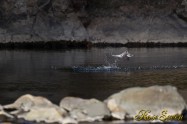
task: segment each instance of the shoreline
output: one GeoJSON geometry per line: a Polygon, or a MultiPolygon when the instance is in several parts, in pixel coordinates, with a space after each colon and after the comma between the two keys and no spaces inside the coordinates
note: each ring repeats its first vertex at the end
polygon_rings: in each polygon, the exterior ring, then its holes
{"type": "Polygon", "coordinates": [[[120,43],[113,43],[101,42],[93,43],[89,41],[46,41],[48,42],[42,41],[39,41],[35,42],[16,42],[0,43],[0,50],[6,49],[11,50],[18,49],[35,50],[40,50],[44,49],[45,50],[53,50],[70,49],[81,49],[98,48],[105,48],[109,47],[116,48],[122,47],[133,48],[154,48],[177,47],[187,47],[187,43],[186,42],[170,43],[152,42],[136,42],[120,43]]]}

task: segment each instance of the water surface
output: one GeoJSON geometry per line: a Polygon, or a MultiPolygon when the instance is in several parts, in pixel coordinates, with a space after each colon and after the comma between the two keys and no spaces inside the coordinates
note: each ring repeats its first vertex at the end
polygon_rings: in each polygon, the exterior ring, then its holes
{"type": "Polygon", "coordinates": [[[120,69],[108,71],[109,70],[97,70],[98,67],[109,66],[108,60],[110,64],[114,62],[113,58],[110,57],[111,54],[118,54],[123,52],[127,48],[111,48],[101,49],[93,48],[91,49],[85,50],[55,51],[16,51],[0,50],[0,92],[1,104],[5,104],[13,102],[18,97],[24,94],[40,95],[45,97],[58,104],[61,99],[65,96],[76,96],[86,98],[90,98],[94,97],[102,100],[106,98],[110,95],[126,88],[137,86],[166,85],[173,85],[179,88],[179,90],[183,96],[187,99],[185,94],[187,93],[187,48],[138,48],[129,49],[127,50],[135,56],[127,60],[126,58],[118,60],[117,65],[120,69]],[[89,69],[96,69],[96,72],[89,69]],[[79,68],[74,71],[74,67],[79,68]]]}

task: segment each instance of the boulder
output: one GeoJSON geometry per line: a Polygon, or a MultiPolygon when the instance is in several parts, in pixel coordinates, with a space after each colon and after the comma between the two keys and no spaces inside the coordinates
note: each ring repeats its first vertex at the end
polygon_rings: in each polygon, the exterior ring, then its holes
{"type": "Polygon", "coordinates": [[[18,118],[21,118],[26,120],[29,121],[43,122],[50,123],[59,123],[63,124],[68,123],[77,123],[75,120],[69,117],[67,112],[63,109],[52,103],[52,102],[45,98],[40,96],[33,96],[29,94],[19,97],[13,104],[5,105],[4,108],[7,109],[17,109],[14,111],[10,113],[14,115],[18,118]]]}
{"type": "Polygon", "coordinates": [[[15,118],[13,116],[3,110],[3,108],[0,104],[0,117],[3,116],[7,117],[8,118],[15,118]]]}
{"type": "Polygon", "coordinates": [[[76,123],[78,122],[73,119],[65,115],[66,114],[68,113],[62,113],[61,109],[56,107],[39,107],[35,106],[37,107],[32,107],[32,109],[28,112],[17,115],[18,118],[22,118],[28,121],[44,122],[47,123],[58,123],[62,124],[71,123],[76,123]]]}
{"type": "Polygon", "coordinates": [[[102,120],[105,117],[110,116],[110,113],[106,105],[102,102],[98,100],[94,99],[84,99],[73,97],[66,97],[60,101],[60,107],[64,109],[69,111],[70,112],[70,116],[75,119],[79,122],[86,121],[90,122],[98,120],[102,120]]]}
{"type": "Polygon", "coordinates": [[[186,108],[186,104],[184,100],[181,96],[177,91],[177,88],[172,86],[153,86],[149,87],[141,87],[129,88],[122,91],[118,93],[112,95],[107,99],[105,101],[113,117],[119,119],[128,119],[126,118],[132,119],[136,117],[142,110],[149,111],[150,113],[148,114],[153,115],[158,115],[158,116],[165,110],[166,110],[168,115],[182,114],[183,110],[187,109],[186,108]]]}
{"type": "Polygon", "coordinates": [[[141,0],[137,1],[129,0],[112,0],[108,1],[88,0],[0,0],[0,30],[5,30],[0,32],[0,43],[13,42],[26,42],[49,41],[75,41],[73,40],[79,41],[88,40],[92,42],[126,43],[129,42],[157,42],[168,43],[186,42],[187,31],[186,26],[187,12],[186,0],[181,3],[181,0],[159,0],[153,1],[141,0]]]}
{"type": "Polygon", "coordinates": [[[52,102],[45,98],[40,96],[33,96],[29,94],[25,95],[24,95],[18,98],[14,103],[8,105],[2,106],[6,109],[14,109],[19,110],[28,111],[34,106],[53,106],[52,102]]]}

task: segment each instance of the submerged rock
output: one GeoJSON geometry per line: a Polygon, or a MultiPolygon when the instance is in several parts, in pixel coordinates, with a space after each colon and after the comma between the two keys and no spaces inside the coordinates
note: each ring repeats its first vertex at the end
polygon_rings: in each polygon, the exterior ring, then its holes
{"type": "Polygon", "coordinates": [[[70,116],[80,122],[84,121],[88,121],[90,122],[98,120],[102,120],[104,117],[109,116],[110,116],[110,113],[106,105],[100,101],[95,99],[84,99],[73,97],[67,97],[63,99],[62,99],[60,103],[60,107],[69,111],[70,112],[70,116]]]}
{"type": "Polygon", "coordinates": [[[181,96],[177,91],[176,87],[170,86],[153,86],[149,87],[145,87],[145,88],[138,87],[126,89],[109,97],[105,102],[110,110],[113,117],[119,119],[133,118],[137,115],[138,115],[140,111],[145,110],[145,111],[149,111],[151,112],[147,114],[153,115],[157,115],[159,116],[163,110],[167,110],[167,115],[182,114],[182,111],[186,109],[186,104],[184,100],[181,96]]]}

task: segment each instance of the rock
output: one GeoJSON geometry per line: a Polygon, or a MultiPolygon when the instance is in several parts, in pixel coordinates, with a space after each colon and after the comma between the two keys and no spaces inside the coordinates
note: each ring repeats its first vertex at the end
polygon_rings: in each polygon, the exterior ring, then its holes
{"type": "Polygon", "coordinates": [[[141,110],[150,110],[152,115],[160,115],[163,110],[167,110],[168,111],[168,115],[181,114],[182,114],[182,111],[186,109],[186,104],[184,100],[177,91],[176,87],[170,86],[152,86],[150,87],[144,87],[146,88],[141,87],[129,88],[124,90],[109,97],[105,102],[110,110],[113,117],[118,119],[133,118],[137,115],[138,115],[141,110]]]}
{"type": "Polygon", "coordinates": [[[13,116],[3,110],[3,108],[0,104],[0,116],[4,116],[8,118],[15,118],[13,116]]]}
{"type": "Polygon", "coordinates": [[[64,124],[67,123],[77,123],[75,120],[69,117],[67,112],[63,109],[52,103],[52,102],[45,98],[40,96],[33,96],[29,94],[19,97],[13,104],[5,105],[4,108],[7,109],[17,109],[14,111],[10,113],[13,114],[18,118],[21,118],[26,120],[29,121],[43,122],[50,123],[54,123],[56,122],[64,124]]]}
{"type": "Polygon", "coordinates": [[[71,1],[69,0],[54,0],[52,4],[52,5],[54,8],[55,13],[59,14],[57,13],[61,14],[69,10],[71,12],[74,10],[71,10],[71,1]]]}
{"type": "Polygon", "coordinates": [[[3,122],[0,124],[12,124],[14,123],[8,122],[3,122]]]}
{"type": "Polygon", "coordinates": [[[90,122],[98,120],[102,120],[105,116],[110,116],[110,113],[108,109],[105,104],[98,100],[94,99],[84,99],[73,97],[66,97],[60,101],[60,107],[64,109],[69,111],[71,117],[75,119],[79,122],[86,121],[90,122]]]}
{"type": "Polygon", "coordinates": [[[60,108],[52,107],[32,107],[32,109],[28,112],[21,114],[17,115],[18,118],[22,118],[28,121],[44,122],[49,123],[59,123],[63,124],[70,123],[76,123],[78,122],[73,119],[67,116],[64,116],[68,113],[62,113],[60,110],[59,112],[60,108]]]}
{"type": "Polygon", "coordinates": [[[32,107],[37,106],[53,106],[52,102],[47,99],[43,97],[37,96],[33,96],[29,94],[25,95],[24,95],[20,97],[12,104],[7,105],[3,106],[5,109],[14,109],[18,110],[29,111],[32,107]]]}
{"type": "Polygon", "coordinates": [[[187,20],[187,0],[183,0],[180,6],[176,9],[176,13],[177,13],[179,17],[184,19],[187,20]]]}

